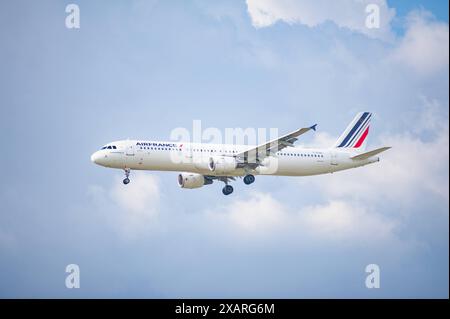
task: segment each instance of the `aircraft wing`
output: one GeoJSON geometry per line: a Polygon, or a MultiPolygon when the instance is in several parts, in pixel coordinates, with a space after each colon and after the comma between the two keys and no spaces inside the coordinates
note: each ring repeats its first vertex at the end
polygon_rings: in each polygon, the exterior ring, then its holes
{"type": "Polygon", "coordinates": [[[235,156],[240,166],[245,166],[256,167],[260,165],[260,161],[266,157],[273,155],[277,152],[287,147],[295,146],[292,144],[297,141],[299,136],[311,130],[316,130],[317,123],[313,126],[305,128],[301,128],[297,130],[265,143],[240,153],[236,154],[235,156]]]}

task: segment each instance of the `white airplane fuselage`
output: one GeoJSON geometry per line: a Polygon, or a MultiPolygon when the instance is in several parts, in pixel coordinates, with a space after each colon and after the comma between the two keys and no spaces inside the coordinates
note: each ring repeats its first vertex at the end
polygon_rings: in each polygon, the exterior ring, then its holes
{"type": "MultiPolygon", "coordinates": [[[[212,171],[208,166],[208,159],[213,158],[223,158],[232,159],[233,155],[245,151],[253,146],[245,145],[206,144],[194,143],[181,143],[153,141],[124,140],[115,142],[109,144],[117,149],[103,149],[94,153],[91,158],[92,162],[105,167],[121,169],[165,171],[176,171],[189,172],[214,176],[244,176],[249,172],[243,168],[238,168],[226,171],[212,171]]],[[[379,161],[379,157],[375,156],[362,160],[355,160],[350,157],[357,155],[352,150],[332,148],[325,149],[296,147],[288,147],[261,161],[262,165],[255,168],[251,173],[258,175],[305,176],[332,173],[338,171],[362,166],[379,161]]]]}

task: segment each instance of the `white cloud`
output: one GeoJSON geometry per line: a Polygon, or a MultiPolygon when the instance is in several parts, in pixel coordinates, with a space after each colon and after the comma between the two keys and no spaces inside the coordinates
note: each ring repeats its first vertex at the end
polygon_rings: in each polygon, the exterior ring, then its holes
{"type": "Polygon", "coordinates": [[[312,142],[307,144],[298,144],[305,147],[322,148],[329,148],[333,146],[337,139],[337,137],[333,137],[328,133],[323,131],[319,131],[314,133],[314,138],[312,142]]]}
{"type": "Polygon", "coordinates": [[[120,178],[116,178],[115,184],[110,193],[111,199],[117,203],[122,209],[129,212],[135,216],[152,216],[157,214],[157,208],[159,204],[159,190],[157,178],[154,175],[136,174],[133,178],[131,183],[125,186],[122,183],[120,178]]]}
{"type": "Polygon", "coordinates": [[[323,204],[304,207],[299,210],[283,204],[267,193],[255,193],[244,199],[236,199],[224,207],[208,211],[206,216],[212,221],[235,236],[250,238],[267,238],[286,235],[304,240],[313,240],[317,242],[333,240],[350,242],[354,240],[363,241],[378,240],[392,238],[395,224],[392,220],[388,220],[374,211],[369,211],[367,207],[361,205],[354,201],[332,200],[323,204]]]}
{"type": "Polygon", "coordinates": [[[407,21],[407,30],[405,36],[401,39],[392,56],[393,61],[400,64],[413,69],[421,75],[428,75],[444,69],[448,71],[449,61],[449,28],[447,23],[434,21],[430,13],[422,11],[415,11],[409,14],[407,21]]]}
{"type": "Polygon", "coordinates": [[[446,114],[443,113],[443,108],[441,104],[437,99],[430,99],[423,95],[418,95],[421,102],[421,108],[422,106],[420,117],[413,119],[414,126],[413,127],[415,133],[419,134],[423,132],[431,132],[438,133],[447,130],[448,132],[448,113],[446,114]]]}
{"type": "Polygon", "coordinates": [[[230,224],[232,228],[243,233],[252,235],[263,234],[278,228],[284,224],[286,218],[285,207],[269,195],[256,192],[249,198],[234,200],[226,206],[218,208],[214,210],[210,210],[206,213],[209,217],[214,219],[217,216],[230,224]]]}
{"type": "Polygon", "coordinates": [[[329,176],[316,177],[312,182],[321,190],[332,196],[340,198],[349,197],[370,200],[393,200],[414,203],[414,199],[424,191],[430,192],[448,201],[448,175],[445,170],[449,160],[448,153],[448,131],[442,133],[437,139],[430,142],[425,142],[420,139],[409,134],[400,134],[392,136],[387,136],[381,139],[381,144],[392,146],[392,149],[382,154],[380,162],[358,169],[347,171],[338,172],[329,176]]]}
{"type": "Polygon", "coordinates": [[[390,23],[395,15],[395,10],[388,7],[386,0],[343,0],[339,1],[321,0],[314,1],[302,0],[247,0],[247,8],[253,24],[256,28],[260,28],[269,26],[280,20],[290,24],[297,23],[303,24],[312,27],[319,25],[327,21],[331,21],[340,27],[344,27],[367,35],[371,37],[385,39],[392,39],[392,35],[390,27],[390,23]],[[367,17],[366,8],[367,4],[377,4],[380,10],[380,28],[367,28],[365,22],[367,17]]]}
{"type": "Polygon", "coordinates": [[[317,188],[334,198],[356,198],[374,202],[382,200],[390,200],[404,204],[410,203],[414,204],[417,197],[426,194],[433,194],[448,202],[449,182],[448,170],[449,156],[449,136],[448,115],[443,115],[439,103],[434,100],[430,101],[421,95],[422,107],[420,112],[416,114],[416,118],[410,119],[411,124],[411,132],[384,135],[380,137],[378,141],[371,141],[370,149],[378,146],[392,146],[392,149],[382,154],[380,162],[353,170],[338,172],[331,175],[317,176],[311,180],[317,188]],[[428,139],[421,138],[424,132],[431,133],[428,139]]]}
{"type": "Polygon", "coordinates": [[[326,204],[307,207],[301,210],[300,215],[300,223],[303,227],[302,231],[310,233],[321,238],[334,239],[378,240],[388,238],[392,235],[395,225],[393,221],[385,218],[373,211],[368,211],[367,207],[354,203],[341,200],[333,200],[326,204]]]}
{"type": "Polygon", "coordinates": [[[90,186],[89,192],[98,210],[111,225],[127,238],[135,238],[153,229],[157,221],[160,204],[160,192],[158,179],[155,176],[138,172],[133,172],[131,184],[123,185],[120,177],[115,177],[113,186],[107,190],[100,186],[90,186]]]}

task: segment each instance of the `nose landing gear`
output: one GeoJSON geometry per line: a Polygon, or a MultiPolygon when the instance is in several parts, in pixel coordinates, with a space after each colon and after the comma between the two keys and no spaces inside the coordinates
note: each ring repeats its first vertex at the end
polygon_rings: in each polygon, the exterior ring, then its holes
{"type": "Polygon", "coordinates": [[[123,180],[123,184],[127,185],[128,184],[130,183],[130,178],[129,180],[130,171],[132,171],[128,168],[126,168],[125,170],[124,168],[125,174],[125,179],[123,180]]]}

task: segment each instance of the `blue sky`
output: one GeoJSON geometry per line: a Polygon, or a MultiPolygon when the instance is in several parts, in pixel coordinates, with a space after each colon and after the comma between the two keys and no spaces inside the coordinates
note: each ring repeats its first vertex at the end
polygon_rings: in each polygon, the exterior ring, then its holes
{"type": "Polygon", "coordinates": [[[76,1],[81,11],[81,29],[71,31],[64,26],[66,1],[2,2],[0,10],[0,99],[3,182],[0,186],[0,297],[132,297],[155,298],[178,297],[245,297],[328,298],[431,297],[448,298],[449,205],[448,192],[448,85],[448,1],[373,1],[381,6],[382,28],[370,31],[362,24],[361,3],[345,0],[341,6],[332,1],[152,1],[76,1]],[[318,132],[301,138],[298,144],[330,146],[357,111],[368,110],[374,113],[368,148],[393,145],[378,164],[338,174],[304,178],[260,177],[251,188],[237,181],[232,197],[222,196],[220,184],[191,191],[178,188],[175,173],[133,172],[131,185],[121,185],[122,172],[97,167],[89,161],[90,154],[109,141],[127,138],[167,139],[175,127],[192,128],[192,120],[202,120],[203,127],[232,128],[239,127],[278,128],[281,133],[318,122],[318,132]],[[374,262],[381,267],[381,289],[365,288],[365,266],[374,262]],[[77,263],[81,270],[81,289],[65,288],[65,265],[77,263]]]}
{"type": "Polygon", "coordinates": [[[440,20],[448,22],[448,2],[439,0],[422,1],[418,0],[405,1],[401,0],[389,0],[388,4],[396,9],[396,11],[400,18],[403,17],[413,10],[418,10],[423,9],[432,12],[435,17],[440,20]]]}

